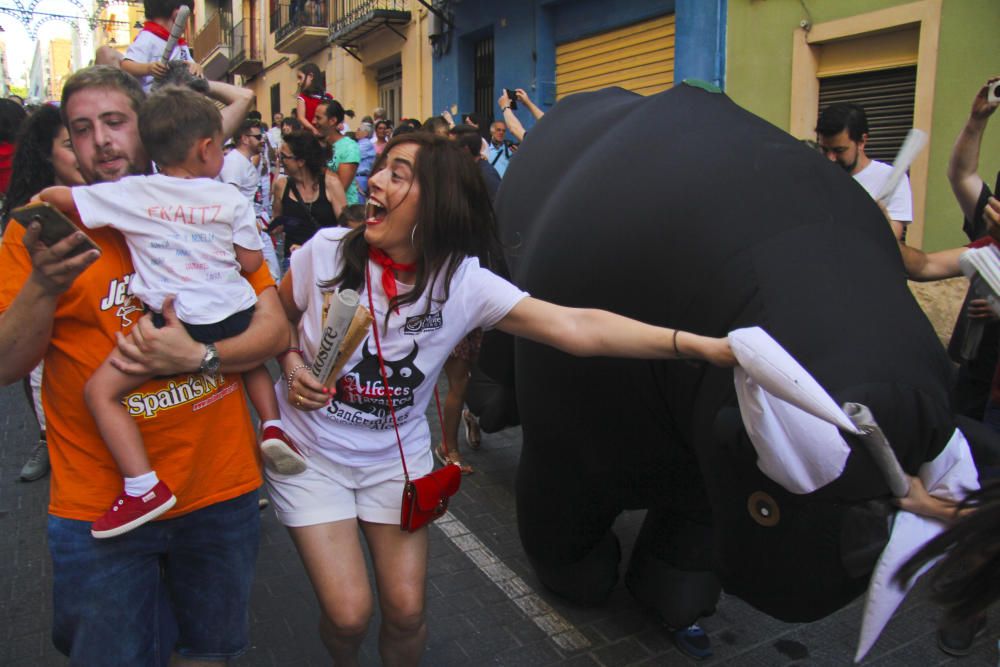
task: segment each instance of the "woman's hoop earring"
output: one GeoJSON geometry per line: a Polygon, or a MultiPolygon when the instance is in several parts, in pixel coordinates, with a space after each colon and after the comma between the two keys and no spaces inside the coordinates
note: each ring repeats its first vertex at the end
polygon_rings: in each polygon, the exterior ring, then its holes
{"type": "Polygon", "coordinates": [[[415,247],[415,233],[418,226],[418,224],[415,224],[411,231],[411,247],[415,247]]]}

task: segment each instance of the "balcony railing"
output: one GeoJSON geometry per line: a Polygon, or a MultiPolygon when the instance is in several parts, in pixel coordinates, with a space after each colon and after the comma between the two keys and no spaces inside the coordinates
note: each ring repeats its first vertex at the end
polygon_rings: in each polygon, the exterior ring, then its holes
{"type": "Polygon", "coordinates": [[[231,37],[232,53],[230,60],[230,72],[246,77],[255,75],[263,69],[262,56],[260,22],[256,20],[245,19],[236,24],[233,28],[231,37]]]}
{"type": "Polygon", "coordinates": [[[195,37],[193,46],[195,55],[204,70],[206,78],[217,79],[224,75],[228,67],[232,41],[232,14],[227,10],[221,8],[211,16],[202,29],[195,37]]]}
{"type": "Polygon", "coordinates": [[[408,0],[333,0],[333,21],[330,27],[330,41],[347,49],[356,48],[359,42],[370,34],[384,27],[398,33],[394,27],[409,24],[412,14],[407,10],[408,0]]]}
{"type": "Polygon", "coordinates": [[[283,52],[302,53],[302,44],[310,44],[314,43],[313,34],[319,30],[325,33],[327,29],[328,19],[327,6],[325,0],[282,0],[278,5],[278,26],[275,32],[276,49],[283,52]]]}

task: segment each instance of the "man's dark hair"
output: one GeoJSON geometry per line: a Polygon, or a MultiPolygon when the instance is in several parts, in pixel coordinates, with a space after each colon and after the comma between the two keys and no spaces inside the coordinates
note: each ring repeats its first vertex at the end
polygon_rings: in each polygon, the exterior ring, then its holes
{"type": "Polygon", "coordinates": [[[193,11],[194,9],[194,0],[143,0],[145,18],[151,21],[158,18],[170,18],[173,12],[180,7],[186,5],[193,11]]]}
{"type": "Polygon", "coordinates": [[[448,134],[450,129],[447,122],[444,118],[438,115],[439,116],[432,116],[426,119],[422,125],[421,130],[428,131],[434,133],[439,133],[448,134]]]}
{"type": "Polygon", "coordinates": [[[363,204],[355,204],[344,207],[337,219],[338,226],[345,227],[349,227],[352,222],[357,223],[361,223],[365,221],[366,217],[366,206],[363,204]]]}
{"type": "Polygon", "coordinates": [[[116,90],[122,93],[129,99],[130,105],[137,114],[146,97],[141,85],[138,80],[117,67],[102,65],[96,65],[79,70],[71,75],[63,87],[60,108],[64,124],[69,125],[66,113],[72,95],[84,89],[97,88],[116,90]]]}
{"type": "Polygon", "coordinates": [[[345,116],[345,111],[341,103],[336,100],[331,99],[322,101],[316,107],[323,106],[325,107],[324,111],[327,118],[333,120],[337,123],[343,123],[345,116]]]}
{"type": "Polygon", "coordinates": [[[234,143],[238,144],[243,136],[250,133],[254,129],[259,129],[263,131],[260,120],[249,117],[248,116],[240,125],[232,137],[234,143]]]}
{"type": "Polygon", "coordinates": [[[833,104],[824,109],[820,115],[815,132],[827,138],[836,135],[846,129],[851,140],[857,142],[862,140],[863,136],[869,132],[868,122],[864,109],[856,104],[843,102],[833,104]]]}
{"type": "Polygon", "coordinates": [[[478,129],[470,125],[457,125],[450,130],[451,137],[474,158],[480,155],[482,144],[482,140],[478,129]]]}
{"type": "Polygon", "coordinates": [[[247,119],[251,120],[262,121],[262,115],[260,111],[256,110],[253,110],[247,113],[247,119]]]}
{"type": "Polygon", "coordinates": [[[140,137],[151,158],[160,166],[173,166],[181,163],[186,159],[193,144],[200,139],[212,137],[222,132],[221,114],[213,102],[203,95],[184,87],[164,87],[149,97],[139,110],[138,119],[140,137]]]}

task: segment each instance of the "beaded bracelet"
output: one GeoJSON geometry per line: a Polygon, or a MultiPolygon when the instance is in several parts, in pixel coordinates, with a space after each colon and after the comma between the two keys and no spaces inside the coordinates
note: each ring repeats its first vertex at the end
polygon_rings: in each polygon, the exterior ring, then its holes
{"type": "Polygon", "coordinates": [[[309,368],[308,364],[303,363],[295,366],[286,375],[287,379],[287,387],[289,396],[291,395],[292,391],[293,382],[296,375],[300,370],[304,369],[309,368]]]}

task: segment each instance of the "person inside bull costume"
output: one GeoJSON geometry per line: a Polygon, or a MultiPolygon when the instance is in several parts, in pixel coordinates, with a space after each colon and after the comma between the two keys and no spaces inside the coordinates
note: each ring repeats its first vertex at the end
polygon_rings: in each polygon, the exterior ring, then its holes
{"type": "Polygon", "coordinates": [[[519,419],[525,436],[516,484],[519,533],[526,552],[543,585],[577,604],[601,603],[617,583],[621,549],[611,524],[624,509],[647,509],[624,579],[629,591],[688,643],[681,648],[698,658],[711,654],[706,636],[684,630],[714,610],[721,589],[784,621],[805,622],[824,617],[869,591],[857,660],[868,651],[906,591],[890,581],[904,559],[941,529],[940,522],[897,509],[890,500],[907,494],[912,475],[934,494],[959,500],[979,486],[967,439],[991,438],[968,420],[960,431],[947,397],[952,367],[928,320],[908,290],[900,252],[881,211],[866,192],[823,157],[706,85],[682,85],[648,98],[613,88],[565,98],[533,128],[507,173],[496,208],[512,282],[539,298],[569,306],[610,309],[636,319],[711,336],[728,336],[741,367],[734,370],[684,362],[577,358],[526,340],[485,340],[480,363],[486,375],[508,379],[506,387],[473,382],[468,400],[488,431],[519,419]],[[655,141],[628,151],[630,127],[663,127],[655,141]]]}

